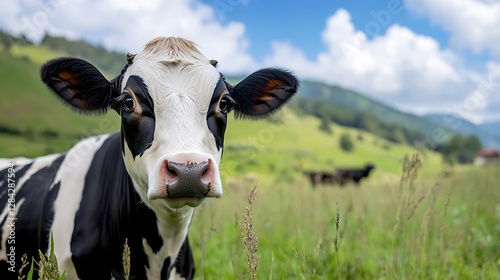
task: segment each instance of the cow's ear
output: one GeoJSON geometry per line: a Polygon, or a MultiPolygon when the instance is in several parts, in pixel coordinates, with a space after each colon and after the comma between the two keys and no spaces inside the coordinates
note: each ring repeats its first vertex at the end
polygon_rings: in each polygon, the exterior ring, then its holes
{"type": "Polygon", "coordinates": [[[250,75],[233,87],[229,89],[231,97],[235,101],[234,108],[236,112],[236,116],[261,117],[265,117],[277,110],[297,92],[299,86],[299,82],[296,77],[286,70],[274,68],[266,68],[255,72],[250,75]]]}
{"type": "Polygon", "coordinates": [[[98,69],[88,62],[77,58],[59,58],[50,61],[42,66],[40,73],[42,80],[55,94],[72,108],[81,113],[99,114],[105,112],[110,105],[115,91],[115,87],[113,83],[107,80],[98,69]]]}

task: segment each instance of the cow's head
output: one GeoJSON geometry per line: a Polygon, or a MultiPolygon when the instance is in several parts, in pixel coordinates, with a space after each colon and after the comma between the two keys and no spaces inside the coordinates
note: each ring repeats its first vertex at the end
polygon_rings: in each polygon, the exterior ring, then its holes
{"type": "Polygon", "coordinates": [[[259,70],[250,75],[233,87],[227,83],[215,67],[216,62],[206,59],[192,42],[183,39],[162,37],[150,41],[140,54],[127,56],[128,64],[119,76],[109,82],[91,63],[75,58],[61,58],[50,61],[41,68],[42,81],[63,100],[80,113],[102,113],[111,108],[121,115],[122,148],[125,165],[142,199],[148,204],[175,209],[187,205],[195,207],[201,204],[206,197],[221,197],[222,189],[218,166],[221,159],[228,113],[233,109],[238,116],[265,117],[277,109],[297,92],[298,80],[287,71],[272,68],[259,70]]]}

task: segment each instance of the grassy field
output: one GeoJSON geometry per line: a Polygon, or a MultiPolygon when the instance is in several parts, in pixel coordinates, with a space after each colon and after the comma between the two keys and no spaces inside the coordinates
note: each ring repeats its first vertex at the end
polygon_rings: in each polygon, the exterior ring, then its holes
{"type": "Polygon", "coordinates": [[[258,239],[257,279],[500,279],[500,165],[479,169],[471,167],[454,168],[445,175],[427,175],[424,162],[420,168],[418,159],[410,157],[399,181],[368,180],[359,188],[352,186],[344,188],[334,187],[312,188],[305,180],[267,185],[256,182],[245,182],[225,188],[225,197],[209,203],[197,211],[190,232],[190,239],[198,266],[197,279],[251,279],[241,235],[247,236],[243,225],[248,205],[247,198],[252,188],[257,187],[257,194],[252,207],[253,229],[258,239]]]}

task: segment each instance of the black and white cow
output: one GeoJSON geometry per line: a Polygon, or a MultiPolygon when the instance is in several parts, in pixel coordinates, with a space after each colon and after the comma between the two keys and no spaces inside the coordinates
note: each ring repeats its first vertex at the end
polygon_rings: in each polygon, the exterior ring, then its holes
{"type": "Polygon", "coordinates": [[[215,67],[216,63],[205,58],[193,43],[185,39],[161,37],[148,42],[141,53],[128,57],[128,64],[119,76],[109,82],[91,63],[75,58],[61,58],[50,61],[41,68],[41,78],[53,92],[73,109],[81,113],[100,114],[111,108],[121,116],[121,133],[96,136],[81,141],[66,153],[45,156],[29,161],[23,160],[12,170],[4,169],[0,171],[0,252],[0,279],[14,278],[11,248],[15,250],[15,269],[19,269],[21,255],[38,256],[38,249],[48,251],[51,231],[54,237],[55,252],[61,269],[67,273],[69,279],[101,279],[122,278],[122,252],[126,238],[131,251],[131,276],[135,279],[192,279],[194,272],[193,258],[187,237],[194,209],[210,197],[221,197],[223,191],[218,167],[221,160],[228,112],[232,110],[240,117],[265,117],[276,110],[295,94],[298,88],[298,80],[287,71],[273,68],[262,69],[250,75],[233,87],[227,83],[215,67]],[[15,174],[15,191],[8,182],[9,174],[15,174]],[[12,245],[12,233],[16,237],[12,245]]]}

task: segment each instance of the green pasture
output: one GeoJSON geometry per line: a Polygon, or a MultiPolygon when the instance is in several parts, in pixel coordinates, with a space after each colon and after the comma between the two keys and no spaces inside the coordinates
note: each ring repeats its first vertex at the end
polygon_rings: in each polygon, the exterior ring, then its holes
{"type": "Polygon", "coordinates": [[[344,188],[327,186],[313,189],[305,179],[267,184],[242,180],[237,184],[225,187],[225,195],[221,198],[210,202],[196,211],[189,235],[197,265],[197,279],[251,279],[242,239],[246,235],[243,222],[249,206],[247,199],[251,189],[256,187],[257,195],[252,206],[253,230],[258,239],[257,256],[257,279],[500,279],[500,165],[479,169],[472,167],[453,169],[446,174],[430,174],[423,171],[426,163],[422,161],[422,167],[407,168],[397,180],[369,179],[359,187],[349,186],[344,188]]]}
{"type": "MultiPolygon", "coordinates": [[[[363,131],[331,124],[332,134],[326,133],[318,129],[321,120],[310,116],[299,116],[288,110],[285,110],[270,120],[230,119],[227,130],[227,137],[221,169],[224,175],[229,178],[243,174],[263,180],[271,179],[276,181],[291,180],[303,177],[302,172],[310,170],[330,172],[339,167],[361,167],[368,163],[373,163],[376,167],[373,174],[377,177],[391,178],[398,173],[405,154],[411,154],[415,149],[406,145],[393,143],[363,131]],[[350,134],[355,148],[349,152],[343,151],[340,147],[339,143],[341,134],[350,134]]],[[[423,159],[427,164],[426,168],[436,171],[440,169],[441,163],[441,157],[434,152],[427,152],[423,159]]]]}

